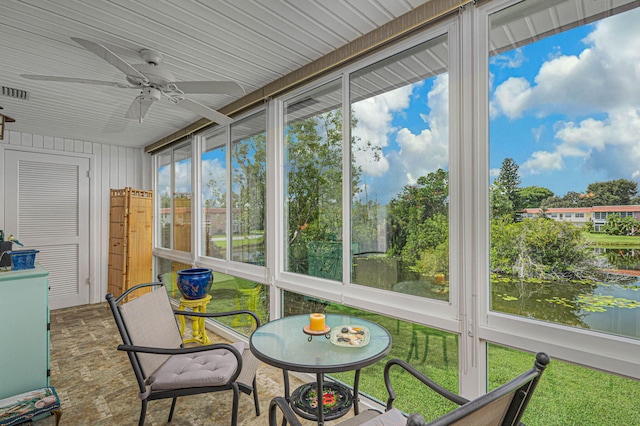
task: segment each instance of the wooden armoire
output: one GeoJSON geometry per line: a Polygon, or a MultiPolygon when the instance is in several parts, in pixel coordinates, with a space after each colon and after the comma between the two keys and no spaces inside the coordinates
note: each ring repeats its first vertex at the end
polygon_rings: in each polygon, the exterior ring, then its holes
{"type": "Polygon", "coordinates": [[[111,189],[110,194],[110,230],[108,268],[108,292],[117,297],[130,288],[138,284],[152,282],[152,265],[153,197],[152,191],[138,190],[127,187],[123,189],[111,189]]]}

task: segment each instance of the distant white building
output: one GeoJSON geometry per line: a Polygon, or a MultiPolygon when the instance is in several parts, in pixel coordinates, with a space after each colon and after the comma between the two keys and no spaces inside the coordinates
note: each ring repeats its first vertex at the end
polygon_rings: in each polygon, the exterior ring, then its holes
{"type": "MultiPolygon", "coordinates": [[[[544,215],[557,221],[566,221],[574,223],[578,225],[583,225],[588,222],[592,222],[594,231],[599,232],[606,221],[608,216],[616,214],[621,217],[633,216],[640,221],[640,205],[619,205],[617,206],[602,206],[586,207],[564,208],[549,208],[544,211],[544,215]]],[[[540,216],[544,210],[538,208],[531,208],[522,210],[522,218],[532,218],[540,216]]]]}

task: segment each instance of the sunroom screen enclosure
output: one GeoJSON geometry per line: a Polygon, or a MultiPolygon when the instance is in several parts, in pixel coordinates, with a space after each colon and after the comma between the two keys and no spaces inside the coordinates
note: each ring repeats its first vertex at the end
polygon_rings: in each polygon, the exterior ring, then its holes
{"type": "MultiPolygon", "coordinates": [[[[179,222],[176,195],[184,182],[193,182],[191,220],[192,250],[179,249],[175,236],[156,241],[156,255],[166,261],[210,267],[222,277],[218,291],[254,291],[252,300],[264,319],[320,310],[343,313],[349,311],[383,323],[395,338],[391,356],[403,357],[469,398],[484,392],[520,353],[546,351],[565,368],[579,368],[582,389],[610,382],[612,404],[582,418],[586,424],[638,423],[638,413],[622,402],[637,392],[640,368],[640,302],[633,279],[588,281],[613,265],[601,263],[601,252],[587,249],[588,231],[542,214],[553,203],[582,202],[613,193],[604,182],[630,182],[628,204],[638,204],[638,98],[638,49],[631,48],[640,37],[637,1],[613,2],[529,0],[520,2],[495,0],[467,6],[450,18],[269,101],[265,106],[235,118],[234,124],[194,135],[186,150],[194,160],[190,178],[178,176],[178,145],[155,155],[157,193],[166,194],[167,214],[157,216],[174,233],[179,222]],[[522,256],[518,251],[529,238],[533,252],[564,247],[580,259],[580,270],[595,274],[562,275],[577,264],[549,267],[548,259],[522,256]],[[614,284],[623,286],[603,312],[589,312],[589,297],[611,289],[614,284]],[[516,266],[529,257],[544,275],[518,278],[516,266]],[[542,217],[521,217],[519,210],[539,207],[542,217]],[[167,166],[174,165],[169,187],[165,189],[167,166]]],[[[588,397],[565,387],[560,379],[551,387],[566,389],[562,396],[540,385],[538,398],[550,395],[565,404],[588,397]]],[[[561,413],[551,421],[533,407],[525,420],[528,425],[568,421],[561,413]]],[[[371,380],[362,379],[364,393],[384,399],[374,380],[381,373],[372,366],[371,380]]],[[[639,236],[628,235],[631,246],[640,250],[639,236]]],[[[424,409],[407,401],[406,411],[424,409]]],[[[242,332],[242,325],[227,324],[242,332]]]]}

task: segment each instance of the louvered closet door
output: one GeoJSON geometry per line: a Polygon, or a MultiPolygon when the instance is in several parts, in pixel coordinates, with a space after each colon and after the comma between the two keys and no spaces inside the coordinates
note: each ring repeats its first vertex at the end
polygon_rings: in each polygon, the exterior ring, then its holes
{"type": "Polygon", "coordinates": [[[49,307],[53,309],[75,306],[89,303],[89,180],[88,176],[89,158],[52,155],[29,152],[6,150],[5,155],[5,234],[14,234],[27,248],[40,250],[35,259],[49,272],[49,307]]]}

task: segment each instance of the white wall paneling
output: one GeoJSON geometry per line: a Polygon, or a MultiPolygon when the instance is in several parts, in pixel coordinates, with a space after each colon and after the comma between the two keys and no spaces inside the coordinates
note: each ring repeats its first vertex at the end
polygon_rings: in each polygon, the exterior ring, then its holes
{"type": "MultiPolygon", "coordinates": [[[[72,156],[89,157],[91,174],[90,181],[90,268],[91,280],[90,303],[98,303],[103,302],[107,289],[110,198],[110,189],[129,187],[146,190],[151,190],[151,157],[138,148],[133,148],[76,140],[11,131],[5,133],[5,138],[0,145],[0,159],[4,158],[4,150],[11,149],[72,156]]],[[[0,229],[4,229],[6,218],[0,215],[0,229]]],[[[5,204],[4,192],[0,189],[0,204],[5,204]]],[[[4,182],[4,167],[0,173],[4,182]]]]}

